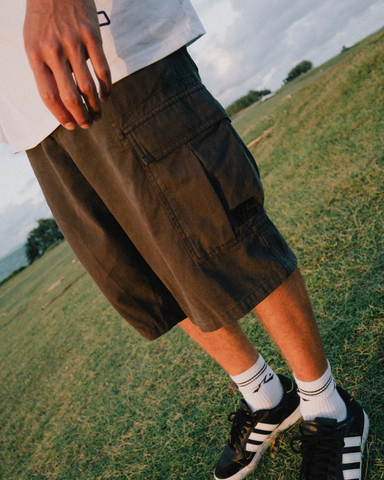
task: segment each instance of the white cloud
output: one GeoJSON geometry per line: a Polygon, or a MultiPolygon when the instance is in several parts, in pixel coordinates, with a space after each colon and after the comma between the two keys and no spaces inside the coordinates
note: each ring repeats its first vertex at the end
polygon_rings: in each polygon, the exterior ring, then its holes
{"type": "Polygon", "coordinates": [[[198,41],[190,49],[199,67],[203,80],[215,96],[225,105],[252,89],[269,88],[274,91],[279,88],[290,69],[303,59],[307,59],[318,65],[340,52],[343,45],[350,45],[379,29],[384,24],[384,0],[320,0],[316,2],[309,2],[305,0],[271,0],[267,2],[263,0],[231,0],[233,18],[226,17],[224,22],[225,30],[219,30],[217,23],[214,29],[210,29],[211,22],[222,22],[220,17],[211,18],[221,5],[228,11],[228,1],[214,2],[214,9],[207,0],[200,0],[195,5],[208,32],[204,43],[198,41]]]}
{"type": "MultiPolygon", "coordinates": [[[[192,45],[190,51],[197,63],[204,82],[212,93],[225,105],[245,94],[251,89],[278,89],[293,66],[304,59],[310,60],[316,66],[339,53],[343,45],[349,46],[384,26],[384,0],[318,0],[314,2],[301,0],[191,0],[207,31],[207,35],[192,45]]],[[[0,143],[0,258],[25,242],[26,236],[37,220],[51,215],[24,152],[14,156],[8,146],[0,143]]]]}
{"type": "Polygon", "coordinates": [[[20,205],[11,204],[0,209],[0,259],[12,252],[25,243],[28,233],[37,226],[36,221],[41,218],[47,218],[52,216],[52,215],[45,201],[41,201],[35,204],[32,200],[28,200],[20,205]]]}
{"type": "Polygon", "coordinates": [[[16,155],[12,153],[11,149],[8,145],[0,143],[0,166],[1,170],[0,181],[0,209],[10,204],[19,205],[32,198],[35,203],[41,201],[43,197],[40,187],[35,177],[25,152],[18,153],[16,155]]]}
{"type": "Polygon", "coordinates": [[[8,145],[0,144],[0,166],[1,170],[0,181],[0,258],[1,258],[12,252],[25,243],[28,233],[37,226],[36,219],[51,217],[52,215],[42,193],[26,155],[24,151],[15,156],[8,145]]]}

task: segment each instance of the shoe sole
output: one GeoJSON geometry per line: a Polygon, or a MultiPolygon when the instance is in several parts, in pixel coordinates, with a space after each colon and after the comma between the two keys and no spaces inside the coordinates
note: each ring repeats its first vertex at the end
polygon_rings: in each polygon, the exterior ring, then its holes
{"type": "MultiPolygon", "coordinates": [[[[300,405],[298,406],[294,412],[288,417],[268,436],[264,442],[260,447],[260,450],[256,454],[250,464],[246,466],[241,470],[234,475],[225,479],[226,480],[242,480],[248,475],[253,472],[257,465],[268,448],[273,439],[277,437],[278,434],[283,432],[295,424],[301,417],[300,405]]],[[[222,480],[217,477],[214,475],[215,480],[222,480]]]]}
{"type": "Polygon", "coordinates": [[[369,418],[365,411],[363,410],[364,421],[364,425],[363,429],[361,445],[361,471],[362,469],[363,454],[365,447],[365,445],[367,441],[369,432],[370,423],[369,418]]]}
{"type": "Polygon", "coordinates": [[[363,409],[364,421],[364,425],[362,437],[361,451],[363,452],[365,447],[366,442],[368,438],[370,423],[369,418],[365,411],[363,409]]]}

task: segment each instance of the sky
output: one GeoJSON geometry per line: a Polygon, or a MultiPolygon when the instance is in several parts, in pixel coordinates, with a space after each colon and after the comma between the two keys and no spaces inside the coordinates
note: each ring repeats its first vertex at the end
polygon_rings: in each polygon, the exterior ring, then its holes
{"type": "MultiPolygon", "coordinates": [[[[197,64],[203,81],[214,96],[225,106],[251,90],[267,89],[274,91],[280,88],[289,71],[302,60],[310,60],[316,67],[339,53],[344,45],[348,47],[384,26],[384,0],[191,0],[208,33],[188,49],[197,64]]],[[[24,152],[14,155],[8,146],[0,143],[0,259],[12,252],[25,243],[27,234],[37,226],[36,219],[52,216],[24,152]]]]}

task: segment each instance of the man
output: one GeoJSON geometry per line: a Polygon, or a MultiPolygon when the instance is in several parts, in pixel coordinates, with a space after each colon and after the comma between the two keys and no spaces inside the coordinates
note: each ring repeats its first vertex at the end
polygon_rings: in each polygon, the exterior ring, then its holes
{"type": "Polygon", "coordinates": [[[116,310],[148,340],[153,340],[178,324],[228,372],[244,397],[234,419],[230,437],[215,470],[215,479],[242,479],[254,469],[273,438],[303,416],[300,441],[303,459],[300,475],[302,480],[360,479],[362,453],[370,427],[367,415],[349,395],[335,385],[295,256],[267,216],[263,207],[263,192],[255,162],[235,132],[223,108],[207,92],[185,47],[205,32],[188,0],[111,0],[96,2],[89,0],[27,0],[24,33],[25,48],[35,78],[40,100],[20,44],[20,25],[25,6],[22,0],[11,6],[3,0],[2,66],[8,65],[7,74],[2,73],[2,135],[16,150],[25,149],[56,220],[79,258],[116,310]],[[253,308],[293,370],[297,386],[288,378],[275,374],[245,336],[237,321],[253,308]]]}

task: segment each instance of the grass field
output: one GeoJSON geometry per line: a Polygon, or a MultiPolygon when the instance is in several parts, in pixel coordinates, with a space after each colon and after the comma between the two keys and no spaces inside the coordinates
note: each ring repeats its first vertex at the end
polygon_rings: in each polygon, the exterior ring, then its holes
{"type": "MultiPolygon", "coordinates": [[[[0,478],[6,480],[53,479],[97,479],[200,480],[211,479],[213,470],[229,433],[228,415],[236,405],[240,395],[230,390],[227,375],[177,328],[155,342],[147,343],[117,315],[97,289],[79,262],[72,263],[74,255],[65,241],[0,288],[0,478]]],[[[234,124],[247,144],[273,126],[272,134],[260,142],[253,152],[259,165],[267,200],[267,211],[296,252],[310,293],[336,380],[357,398],[370,416],[371,427],[363,479],[384,480],[383,398],[384,350],[384,237],[383,233],[384,185],[383,119],[384,113],[384,31],[380,31],[318,68],[282,88],[275,96],[260,104],[250,107],[234,119],[234,124]]],[[[289,439],[299,431],[295,427],[275,441],[250,480],[296,480],[300,459],[290,451],[289,439]]],[[[249,315],[240,322],[254,343],[278,373],[289,373],[284,362],[253,315],[249,315]]]]}

